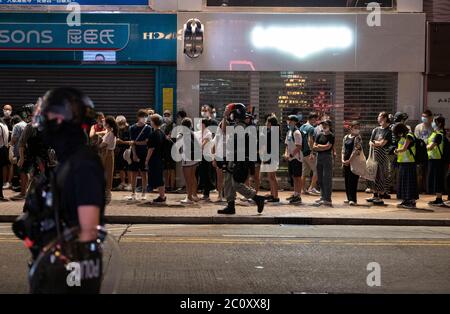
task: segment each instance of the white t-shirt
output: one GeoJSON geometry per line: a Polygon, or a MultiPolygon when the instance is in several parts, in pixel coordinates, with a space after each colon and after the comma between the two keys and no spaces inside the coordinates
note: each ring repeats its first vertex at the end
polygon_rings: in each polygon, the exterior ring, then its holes
{"type": "Polygon", "coordinates": [[[285,143],[287,146],[289,157],[290,155],[289,160],[298,159],[301,163],[303,159],[303,155],[301,150],[296,154],[294,156],[294,149],[295,151],[297,145],[302,145],[302,135],[301,133],[297,128],[294,132],[290,130],[287,132],[286,137],[285,143]]]}
{"type": "Polygon", "coordinates": [[[8,127],[4,124],[0,123],[0,147],[7,146],[8,144],[9,132],[8,127]]]}
{"type": "Polygon", "coordinates": [[[106,149],[109,150],[115,150],[116,144],[116,138],[113,132],[107,132],[102,139],[104,141],[102,142],[107,144],[106,149]]]}

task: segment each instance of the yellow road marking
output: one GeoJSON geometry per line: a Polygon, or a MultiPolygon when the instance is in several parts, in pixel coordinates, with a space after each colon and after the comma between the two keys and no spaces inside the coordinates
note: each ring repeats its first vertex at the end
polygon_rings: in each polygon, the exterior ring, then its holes
{"type": "MultiPolygon", "coordinates": [[[[334,240],[330,239],[321,240],[317,239],[283,239],[275,238],[271,239],[267,238],[263,239],[253,239],[243,238],[239,239],[221,238],[191,237],[156,237],[152,236],[147,238],[143,237],[126,237],[121,239],[120,243],[143,243],[166,244],[224,244],[247,245],[265,245],[269,244],[276,245],[330,245],[355,246],[445,246],[443,247],[450,246],[450,240],[444,240],[434,239],[430,240],[416,239],[401,239],[397,240],[375,239],[338,239],[334,240]]],[[[20,243],[20,240],[13,237],[4,237],[0,239],[0,243],[20,243]]]]}

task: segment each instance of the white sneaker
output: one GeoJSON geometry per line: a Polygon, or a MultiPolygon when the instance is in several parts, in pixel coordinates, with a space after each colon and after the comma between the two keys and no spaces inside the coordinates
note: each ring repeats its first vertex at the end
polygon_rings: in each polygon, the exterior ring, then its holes
{"type": "Polygon", "coordinates": [[[131,184],[127,184],[126,186],[125,184],[124,190],[127,191],[131,191],[132,189],[132,188],[131,184]]]}
{"type": "Polygon", "coordinates": [[[140,200],[144,201],[147,200],[146,194],[142,194],[140,198],[140,200]]]}
{"type": "Polygon", "coordinates": [[[348,205],[353,206],[357,206],[357,203],[353,201],[349,201],[348,204],[348,205]]]}
{"type": "Polygon", "coordinates": [[[186,197],[186,198],[180,201],[180,203],[187,204],[193,204],[194,202],[186,197]]]}
{"type": "Polygon", "coordinates": [[[124,197],[125,200],[134,201],[136,200],[136,195],[137,194],[133,193],[129,196],[124,197]]]}
{"type": "Polygon", "coordinates": [[[9,183],[5,183],[3,186],[3,188],[4,190],[9,189],[13,186],[9,183]]]}
{"type": "Polygon", "coordinates": [[[314,188],[308,191],[310,195],[319,196],[320,196],[320,191],[318,191],[318,190],[314,188]]]}

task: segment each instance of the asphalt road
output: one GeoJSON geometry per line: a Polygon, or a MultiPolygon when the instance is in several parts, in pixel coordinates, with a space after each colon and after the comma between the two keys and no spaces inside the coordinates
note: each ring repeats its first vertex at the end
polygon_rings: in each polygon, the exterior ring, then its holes
{"type": "MultiPolygon", "coordinates": [[[[302,293],[450,293],[450,228],[436,227],[301,226],[225,225],[112,225],[108,227],[119,242],[121,253],[121,278],[117,293],[123,293],[302,293]],[[369,287],[367,283],[369,272],[366,265],[374,261],[380,265],[380,286],[369,287]]],[[[27,293],[26,269],[27,251],[12,235],[9,224],[0,224],[0,293],[27,293]]],[[[113,256],[113,265],[117,271],[117,256],[113,256]]]]}

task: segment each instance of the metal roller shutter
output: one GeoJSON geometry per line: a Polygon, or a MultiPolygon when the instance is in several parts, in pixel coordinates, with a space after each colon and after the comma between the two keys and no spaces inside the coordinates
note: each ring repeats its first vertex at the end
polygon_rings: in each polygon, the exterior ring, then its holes
{"type": "MultiPolygon", "coordinates": [[[[371,133],[374,128],[378,126],[377,119],[379,113],[383,111],[394,114],[397,106],[397,89],[398,73],[345,73],[344,106],[344,128],[347,129],[352,120],[358,120],[361,124],[361,130],[364,143],[367,143],[370,138],[371,133]]],[[[365,145],[365,150],[368,150],[368,145],[365,145]]]]}
{"type": "Polygon", "coordinates": [[[250,102],[250,76],[249,72],[200,72],[200,105],[207,104],[213,105],[216,109],[218,119],[222,118],[223,111],[226,105],[233,102],[246,104],[247,106],[250,102]]]}
{"type": "Polygon", "coordinates": [[[141,108],[154,107],[155,99],[155,71],[151,69],[112,69],[46,68],[26,69],[20,68],[13,69],[8,68],[0,70],[0,104],[12,104],[15,108],[27,103],[33,103],[48,90],[52,88],[68,86],[81,89],[94,101],[97,111],[101,111],[108,115],[125,115],[130,122],[134,122],[137,110],[141,108]]]}

